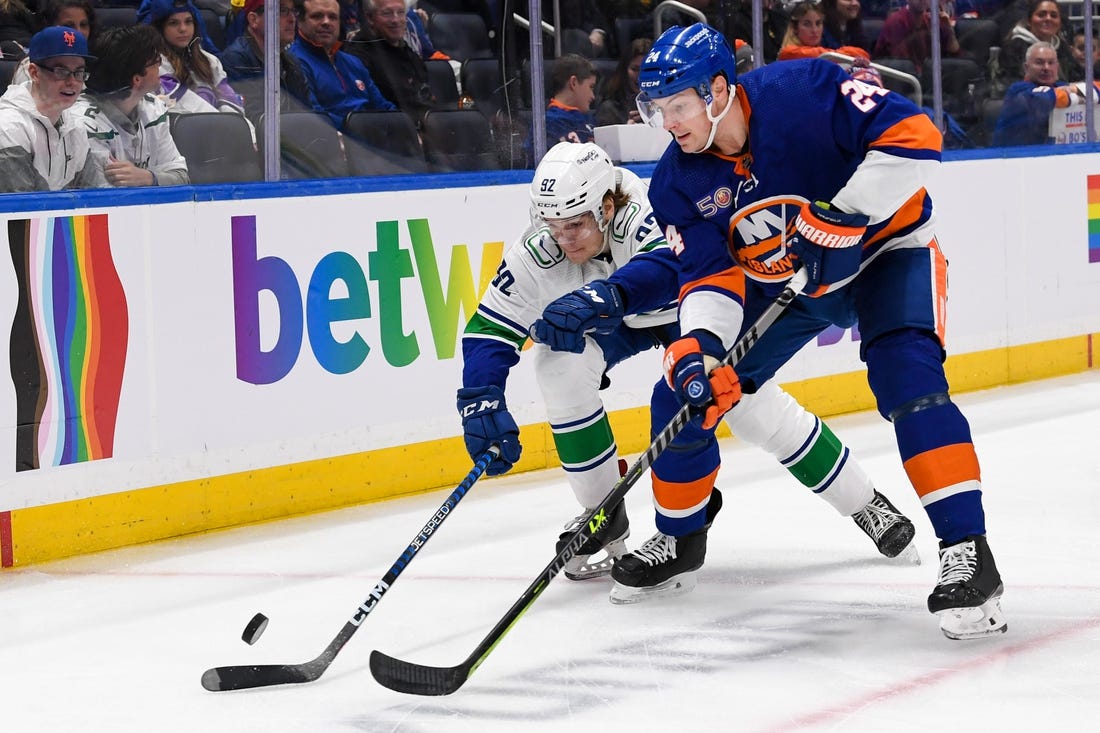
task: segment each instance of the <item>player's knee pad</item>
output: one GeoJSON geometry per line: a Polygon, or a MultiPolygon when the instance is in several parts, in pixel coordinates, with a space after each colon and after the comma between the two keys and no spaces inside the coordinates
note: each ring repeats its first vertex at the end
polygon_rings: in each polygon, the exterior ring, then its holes
{"type": "Polygon", "coordinates": [[[602,407],[602,401],[599,396],[599,389],[606,366],[601,349],[591,339],[583,353],[577,354],[566,352],[555,352],[541,345],[536,345],[534,362],[536,378],[551,422],[572,419],[587,415],[602,407]]]}
{"type": "Polygon", "coordinates": [[[918,329],[907,328],[893,331],[875,339],[865,350],[869,385],[875,396],[880,414],[888,420],[894,421],[912,413],[949,402],[948,386],[943,367],[943,350],[937,338],[931,333],[918,329]]]}
{"type": "Polygon", "coordinates": [[[735,437],[762,448],[781,460],[798,450],[812,433],[816,423],[815,418],[787,393],[778,387],[773,380],[769,380],[752,394],[744,394],[741,401],[727,413],[724,419],[735,437]]]}

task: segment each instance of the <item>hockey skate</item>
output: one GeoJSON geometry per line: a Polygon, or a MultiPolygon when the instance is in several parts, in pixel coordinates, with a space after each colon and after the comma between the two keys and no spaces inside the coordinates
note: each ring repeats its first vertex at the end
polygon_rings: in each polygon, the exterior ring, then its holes
{"type": "Polygon", "coordinates": [[[1007,622],[1001,610],[999,600],[1004,588],[985,536],[976,535],[967,537],[953,545],[940,547],[940,569],[937,584],[928,599],[928,610],[940,617],[941,630],[948,638],[958,640],[977,638],[1007,632],[1007,622]]]}
{"type": "Polygon", "coordinates": [[[707,533],[722,504],[722,495],[718,489],[713,489],[706,512],[706,524],[700,529],[680,537],[675,537],[658,532],[635,551],[624,555],[617,560],[612,570],[612,578],[615,582],[608,598],[612,604],[631,604],[657,597],[673,597],[688,593],[695,588],[697,571],[703,565],[706,552],[707,533]]]}
{"type": "Polygon", "coordinates": [[[913,539],[915,535],[914,525],[905,515],[898,511],[884,495],[875,489],[872,499],[863,508],[851,515],[856,525],[874,541],[879,553],[888,558],[898,557],[915,565],[920,565],[920,557],[913,539]]]}
{"type": "MultiPolygon", "coordinates": [[[[615,559],[627,553],[625,541],[629,534],[629,523],[624,502],[620,502],[610,513],[606,521],[594,534],[587,538],[572,558],[565,563],[564,575],[571,580],[579,581],[608,575],[611,571],[615,559]],[[602,553],[603,558],[593,559],[602,553]]],[[[565,530],[559,537],[556,547],[559,554],[569,540],[587,519],[592,510],[586,509],[565,526],[565,530]]]]}

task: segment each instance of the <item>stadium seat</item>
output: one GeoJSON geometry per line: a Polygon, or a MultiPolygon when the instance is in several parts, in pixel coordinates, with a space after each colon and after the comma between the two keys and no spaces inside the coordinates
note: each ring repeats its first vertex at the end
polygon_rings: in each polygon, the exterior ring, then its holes
{"type": "MultiPolygon", "coordinates": [[[[596,88],[597,102],[602,98],[604,85],[607,81],[615,72],[620,61],[615,58],[592,58],[590,60],[594,67],[597,73],[597,81],[596,88]]],[[[597,104],[593,103],[593,110],[597,104]]]]}
{"type": "Polygon", "coordinates": [[[326,178],[347,176],[349,169],[340,132],[334,128],[327,115],[310,112],[282,113],[280,121],[282,179],[326,178]]]}
{"type": "Polygon", "coordinates": [[[95,9],[96,28],[98,33],[110,28],[128,27],[136,24],[136,15],[137,11],[136,7],[104,7],[95,9]]]}
{"type": "Polygon", "coordinates": [[[477,58],[465,60],[462,65],[461,74],[462,90],[473,98],[478,109],[489,118],[505,105],[505,92],[507,85],[517,80],[513,78],[505,81],[500,62],[494,58],[477,58]]]}
{"type": "Polygon", "coordinates": [[[478,110],[455,110],[432,110],[425,116],[421,129],[427,162],[443,171],[466,171],[493,170],[500,169],[488,119],[478,110]]]}
{"type": "Polygon", "coordinates": [[[863,48],[871,53],[884,25],[884,19],[880,18],[872,18],[864,17],[862,21],[862,25],[864,40],[863,48]]]}
{"type": "Polygon", "coordinates": [[[429,77],[429,86],[435,99],[434,108],[449,109],[457,108],[459,94],[455,76],[454,68],[449,61],[442,59],[430,59],[425,61],[429,77]]]}
{"type": "Polygon", "coordinates": [[[209,8],[200,8],[199,11],[209,37],[219,51],[224,50],[226,45],[226,39],[224,23],[222,17],[209,8]]]}
{"type": "MultiPolygon", "coordinates": [[[[982,67],[970,58],[941,58],[942,93],[944,110],[965,124],[975,122],[980,115],[980,102],[986,95],[986,76],[982,67]]],[[[921,80],[923,91],[926,96],[925,105],[931,107],[931,96],[933,92],[933,67],[931,59],[926,59],[922,69],[921,80]]]]}
{"type": "Polygon", "coordinates": [[[226,183],[263,180],[260,164],[247,123],[243,117],[234,113],[211,112],[176,115],[172,115],[171,134],[181,155],[186,159],[191,183],[226,183]]]}
{"type": "Polygon", "coordinates": [[[481,16],[473,13],[454,13],[440,12],[430,17],[427,30],[435,48],[460,62],[472,58],[481,58],[492,57],[488,30],[481,16]]]}
{"type": "Polygon", "coordinates": [[[415,124],[405,113],[398,111],[367,111],[351,113],[345,122],[344,133],[345,147],[351,174],[359,176],[376,175],[389,175],[426,172],[427,168],[423,150],[415,124]]]}
{"type": "Polygon", "coordinates": [[[956,23],[955,30],[960,46],[983,70],[987,69],[991,47],[1000,45],[998,37],[998,27],[996,21],[985,18],[959,18],[956,23]]]}
{"type": "Polygon", "coordinates": [[[500,108],[491,118],[491,127],[499,164],[505,170],[522,169],[526,167],[524,144],[528,136],[533,120],[533,112],[528,109],[513,109],[510,116],[506,108],[500,108]]]}
{"type": "Polygon", "coordinates": [[[0,59],[0,95],[7,89],[11,82],[14,74],[20,63],[19,60],[0,59]]]}

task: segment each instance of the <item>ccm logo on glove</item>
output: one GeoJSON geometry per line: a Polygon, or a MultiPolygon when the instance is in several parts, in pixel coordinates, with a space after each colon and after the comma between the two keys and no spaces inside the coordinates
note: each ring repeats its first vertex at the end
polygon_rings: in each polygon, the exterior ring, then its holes
{"type": "Polygon", "coordinates": [[[500,400],[481,400],[480,402],[470,403],[464,406],[460,410],[460,415],[464,418],[483,412],[490,410],[500,410],[500,400]]]}

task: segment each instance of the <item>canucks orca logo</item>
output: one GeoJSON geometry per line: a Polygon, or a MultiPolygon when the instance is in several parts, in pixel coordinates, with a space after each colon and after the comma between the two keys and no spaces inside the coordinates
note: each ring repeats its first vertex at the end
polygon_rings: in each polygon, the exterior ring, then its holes
{"type": "Polygon", "coordinates": [[[728,239],[730,251],[747,276],[760,282],[773,282],[787,280],[793,273],[791,258],[786,246],[786,232],[788,225],[797,215],[805,199],[795,196],[776,196],[752,203],[738,210],[730,219],[728,239]]]}

